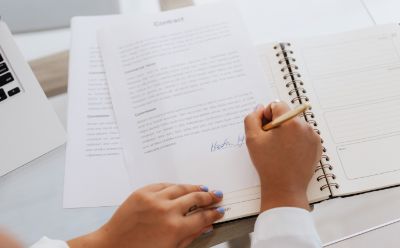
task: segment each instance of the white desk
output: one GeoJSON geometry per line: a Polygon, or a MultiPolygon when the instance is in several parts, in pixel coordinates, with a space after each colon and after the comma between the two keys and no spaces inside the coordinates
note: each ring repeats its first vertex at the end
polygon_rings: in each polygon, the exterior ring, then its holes
{"type": "MultiPolygon", "coordinates": [[[[65,146],[56,150],[5,176],[0,179],[0,225],[15,233],[20,239],[29,244],[35,241],[43,235],[61,239],[67,239],[96,229],[111,216],[115,208],[69,209],[62,209],[62,200],[65,151],[65,146]]],[[[317,204],[313,213],[317,227],[323,242],[327,242],[391,220],[400,217],[400,187],[342,199],[336,199],[317,204]]],[[[17,39],[26,57],[30,59],[67,48],[69,43],[69,30],[61,30],[42,33],[38,35],[33,34],[21,35],[17,39]],[[51,47],[45,43],[52,38],[51,47]]],[[[329,247],[374,247],[381,243],[386,247],[397,247],[400,242],[400,236],[394,235],[400,226],[397,224],[390,227],[373,232],[329,247]]],[[[64,124],[66,119],[66,94],[51,99],[52,103],[64,124]]],[[[378,0],[368,0],[368,4],[376,4],[378,0]]],[[[150,0],[140,0],[141,5],[150,0]]],[[[394,4],[394,1],[386,0],[386,3],[394,4]]],[[[377,16],[383,10],[376,10],[377,16]]],[[[244,247],[238,242],[236,247],[244,247]]],[[[152,7],[148,12],[156,11],[152,7]]],[[[393,21],[398,17],[392,16],[393,21]]],[[[370,14],[375,12],[369,9],[370,14]]],[[[219,247],[227,247],[225,244],[219,247]]]]}
{"type": "MultiPolygon", "coordinates": [[[[79,209],[62,209],[63,184],[65,157],[65,146],[63,146],[1,178],[0,183],[0,225],[15,233],[19,239],[29,244],[33,243],[41,236],[46,235],[63,239],[67,239],[80,234],[88,232],[95,229],[109,218],[113,212],[115,208],[79,209]]],[[[51,98],[51,102],[59,116],[65,127],[66,119],[66,107],[67,99],[66,94],[51,98]]]]}

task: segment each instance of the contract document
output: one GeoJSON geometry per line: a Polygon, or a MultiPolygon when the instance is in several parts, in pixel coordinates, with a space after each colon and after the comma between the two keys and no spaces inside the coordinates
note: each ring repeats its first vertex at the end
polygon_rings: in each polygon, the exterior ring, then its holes
{"type": "Polygon", "coordinates": [[[123,17],[127,19],[119,25],[109,25],[98,32],[98,39],[106,70],[106,74],[116,118],[121,135],[121,142],[132,189],[136,189],[150,183],[163,182],[201,184],[227,192],[231,192],[259,185],[258,177],[252,165],[246,148],[243,119],[260,103],[266,103],[270,101],[269,93],[270,89],[254,47],[250,41],[241,20],[240,16],[232,6],[224,4],[212,5],[182,9],[152,16],[138,17],[123,17]]]}

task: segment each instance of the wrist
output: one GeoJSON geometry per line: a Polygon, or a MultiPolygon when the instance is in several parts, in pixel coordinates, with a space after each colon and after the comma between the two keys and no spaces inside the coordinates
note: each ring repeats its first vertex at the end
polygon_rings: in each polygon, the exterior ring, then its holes
{"type": "Polygon", "coordinates": [[[70,248],[104,248],[111,247],[108,244],[107,239],[103,236],[105,236],[102,230],[103,229],[100,229],[94,232],[74,239],[68,241],[67,243],[70,248]]]}
{"type": "Polygon", "coordinates": [[[302,191],[296,190],[297,191],[287,190],[269,190],[267,191],[262,191],[261,200],[261,212],[267,211],[267,210],[280,207],[292,207],[301,208],[310,211],[310,207],[307,196],[306,191],[302,191]]]}

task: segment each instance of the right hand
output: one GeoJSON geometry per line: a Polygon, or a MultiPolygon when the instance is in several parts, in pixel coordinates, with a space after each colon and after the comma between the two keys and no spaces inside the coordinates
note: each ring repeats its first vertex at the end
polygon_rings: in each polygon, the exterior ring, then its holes
{"type": "Polygon", "coordinates": [[[260,106],[252,113],[245,118],[246,142],[250,156],[260,178],[262,195],[261,210],[265,211],[272,208],[289,206],[290,207],[300,207],[308,210],[309,206],[306,192],[310,180],[314,173],[315,167],[320,159],[322,151],[321,139],[309,124],[297,117],[285,123],[278,127],[268,131],[262,129],[262,121],[264,117],[269,122],[289,111],[290,109],[288,105],[282,102],[273,102],[266,107],[260,106]]]}

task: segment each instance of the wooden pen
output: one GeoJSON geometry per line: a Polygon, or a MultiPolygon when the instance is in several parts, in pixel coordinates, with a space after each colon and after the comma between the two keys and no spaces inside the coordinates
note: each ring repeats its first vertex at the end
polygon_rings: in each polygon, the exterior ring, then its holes
{"type": "Polygon", "coordinates": [[[304,112],[312,106],[308,103],[304,103],[284,114],[280,116],[274,120],[267,124],[262,127],[264,131],[267,131],[277,127],[286,122],[292,119],[300,114],[304,112]]]}

